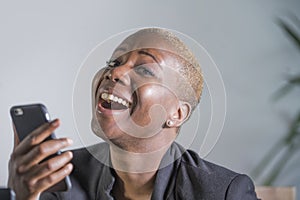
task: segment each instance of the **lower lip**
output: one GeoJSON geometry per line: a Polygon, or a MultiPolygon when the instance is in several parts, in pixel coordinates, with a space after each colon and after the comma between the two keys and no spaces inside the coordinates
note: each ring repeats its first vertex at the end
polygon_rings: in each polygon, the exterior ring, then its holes
{"type": "Polygon", "coordinates": [[[129,109],[119,110],[113,110],[105,108],[101,105],[101,102],[98,102],[98,112],[102,113],[100,114],[109,115],[117,115],[123,113],[129,109]]]}

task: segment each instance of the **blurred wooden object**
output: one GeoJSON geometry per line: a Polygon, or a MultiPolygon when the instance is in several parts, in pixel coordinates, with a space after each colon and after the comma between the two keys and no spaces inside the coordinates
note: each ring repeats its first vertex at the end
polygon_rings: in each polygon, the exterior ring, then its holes
{"type": "Polygon", "coordinates": [[[262,200],[296,200],[296,188],[294,187],[270,187],[258,186],[260,187],[256,187],[256,189],[257,197],[262,200]]]}

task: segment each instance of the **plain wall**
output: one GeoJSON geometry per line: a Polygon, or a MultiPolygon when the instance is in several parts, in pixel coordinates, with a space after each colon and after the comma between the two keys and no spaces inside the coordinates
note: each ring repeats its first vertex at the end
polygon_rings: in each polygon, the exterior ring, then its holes
{"type": "MultiPolygon", "coordinates": [[[[240,1],[236,0],[224,1],[211,0],[207,1],[181,1],[177,0],[155,1],[140,1],[136,0],[126,1],[119,0],[105,1],[35,1],[1,1],[0,6],[0,95],[1,99],[0,112],[0,146],[1,150],[0,165],[0,185],[5,186],[8,174],[7,166],[13,143],[9,108],[15,104],[42,102],[48,106],[53,117],[60,117],[62,124],[56,135],[70,137],[75,141],[73,148],[82,146],[74,124],[72,109],[72,92],[77,72],[83,61],[95,46],[112,35],[129,29],[148,26],[157,26],[173,29],[188,35],[204,46],[218,66],[225,85],[227,98],[227,108],[225,124],[220,138],[213,150],[206,159],[240,172],[249,174],[272,144],[276,143],[287,131],[289,122],[299,108],[299,89],[277,102],[273,102],[271,96],[283,83],[287,76],[299,72],[300,57],[297,49],[278,26],[275,22],[278,17],[286,17],[290,13],[299,14],[300,2],[295,0],[240,1]]],[[[300,157],[297,153],[287,165],[275,184],[282,185],[295,185],[300,188],[300,176],[297,170],[300,165],[300,157]]],[[[201,141],[196,139],[191,148],[198,150],[201,141]]]]}

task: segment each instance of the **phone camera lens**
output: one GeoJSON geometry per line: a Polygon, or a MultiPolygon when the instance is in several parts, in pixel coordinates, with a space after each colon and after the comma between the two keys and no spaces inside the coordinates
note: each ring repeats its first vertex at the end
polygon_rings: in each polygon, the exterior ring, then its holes
{"type": "Polygon", "coordinates": [[[21,108],[17,108],[15,109],[14,110],[14,114],[17,116],[23,115],[23,110],[21,108]]]}

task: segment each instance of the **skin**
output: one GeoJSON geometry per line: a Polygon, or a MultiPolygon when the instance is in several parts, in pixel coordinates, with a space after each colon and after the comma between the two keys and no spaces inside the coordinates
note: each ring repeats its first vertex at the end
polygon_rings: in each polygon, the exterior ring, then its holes
{"type": "Polygon", "coordinates": [[[92,127],[96,134],[105,140],[110,144],[111,162],[117,174],[117,181],[112,191],[117,199],[150,199],[153,191],[155,176],[162,158],[164,154],[176,137],[179,128],[189,116],[191,112],[191,107],[189,103],[180,100],[175,93],[179,78],[179,63],[174,55],[165,50],[152,47],[151,41],[155,40],[159,47],[169,48],[163,40],[158,40],[155,35],[146,34],[144,35],[132,35],[120,44],[112,56],[112,58],[117,58],[113,65],[102,71],[94,79],[93,90],[95,94],[94,105],[94,117],[92,127]],[[132,105],[126,110],[108,111],[102,108],[100,98],[102,91],[107,91],[129,101],[132,105]],[[172,126],[165,123],[169,120],[173,121],[172,126]],[[100,125],[102,132],[96,127],[100,125]],[[157,109],[152,113],[151,109],[157,109]]]}
{"type": "MultiPolygon", "coordinates": [[[[92,91],[93,95],[93,114],[92,127],[95,133],[110,144],[111,160],[117,175],[113,191],[114,196],[118,199],[150,199],[153,191],[155,176],[161,160],[164,154],[176,137],[180,126],[187,120],[191,112],[191,107],[189,103],[179,100],[176,89],[180,81],[178,70],[180,64],[174,55],[165,50],[172,49],[162,40],[151,34],[134,34],[121,43],[111,57],[121,59],[119,65],[111,67],[107,70],[100,71],[94,78],[92,91]],[[100,95],[104,91],[109,91],[117,94],[131,103],[130,108],[125,111],[111,111],[103,109],[99,104],[100,95]],[[172,121],[172,124],[167,124],[167,121],[172,121]],[[149,75],[148,69],[152,70],[149,75]],[[164,50],[160,50],[162,46],[164,50]]],[[[9,178],[8,185],[15,191],[17,199],[37,199],[41,193],[71,173],[73,167],[71,163],[72,153],[68,151],[60,155],[40,163],[43,159],[68,146],[72,143],[70,139],[64,138],[43,142],[59,125],[60,121],[56,120],[49,124],[45,124],[28,135],[23,141],[19,142],[15,134],[15,144],[9,163],[9,178]]]]}
{"type": "Polygon", "coordinates": [[[95,115],[93,120],[92,127],[96,134],[106,140],[127,151],[139,153],[156,151],[161,148],[167,143],[174,140],[177,134],[176,128],[171,132],[174,134],[164,134],[167,137],[160,137],[162,134],[161,130],[165,127],[165,123],[169,119],[174,122],[174,127],[178,127],[187,119],[190,114],[191,110],[190,106],[187,102],[179,101],[177,97],[176,90],[178,79],[178,72],[179,64],[172,54],[162,50],[157,49],[163,45],[166,50],[167,46],[163,41],[157,42],[160,45],[155,49],[152,48],[133,51],[152,44],[146,41],[153,41],[152,35],[133,35],[125,40],[115,51],[111,58],[118,58],[117,60],[120,64],[111,67],[106,71],[95,76],[94,81],[93,93],[95,93],[94,108],[95,115]],[[127,112],[116,112],[108,114],[99,113],[98,105],[98,100],[102,92],[107,90],[120,96],[125,99],[134,104],[127,112]],[[144,67],[153,71],[154,77],[139,73],[144,67]],[[139,125],[143,129],[131,129],[139,125]],[[100,126],[103,131],[95,131],[100,126]],[[151,113],[152,108],[156,114],[151,113]],[[110,73],[112,77],[108,78],[110,73]],[[162,66],[162,70],[159,66],[162,66]]]}
{"type": "Polygon", "coordinates": [[[142,56],[136,52],[131,52],[128,58],[123,58],[129,61],[123,65],[115,68],[104,74],[105,78],[100,85],[97,96],[101,95],[102,91],[111,90],[112,93],[129,100],[133,105],[126,111],[116,111],[112,113],[104,113],[104,111],[97,112],[97,119],[107,138],[122,149],[134,152],[149,152],[149,147],[154,146],[151,151],[158,149],[166,142],[160,145],[158,140],[153,140],[154,138],[161,139],[156,131],[152,134],[152,130],[160,130],[168,117],[170,117],[172,110],[176,114],[178,107],[178,102],[176,96],[164,86],[160,76],[164,76],[162,70],[153,64],[151,64],[157,71],[158,77],[153,78],[143,74],[139,74],[140,69],[136,69],[137,73],[133,71],[136,66],[136,63],[150,63],[154,61],[146,61],[150,58],[142,56]],[[137,85],[137,90],[132,89],[132,85],[137,85]],[[112,73],[112,77],[108,78],[108,73],[112,73]],[[155,114],[151,113],[151,109],[155,109],[155,114]],[[159,105],[160,108],[154,108],[155,105],[159,105]],[[131,128],[133,125],[137,125],[137,127],[131,128]],[[136,140],[137,136],[141,140],[136,140]],[[151,136],[151,140],[146,139],[151,136]],[[142,126],[141,130],[137,128],[142,126]],[[130,149],[134,144],[135,147],[130,149]]]}
{"type": "Polygon", "coordinates": [[[50,123],[47,123],[38,128],[31,133],[21,142],[19,142],[16,132],[14,138],[14,146],[9,163],[9,175],[8,186],[15,191],[17,200],[33,200],[37,199],[41,193],[56,183],[57,183],[71,173],[73,167],[70,163],[72,157],[72,153],[68,151],[61,154],[46,161],[40,162],[45,158],[70,145],[73,142],[67,138],[62,138],[43,142],[52,132],[58,128],[59,124],[59,120],[57,119],[50,123]]]}

